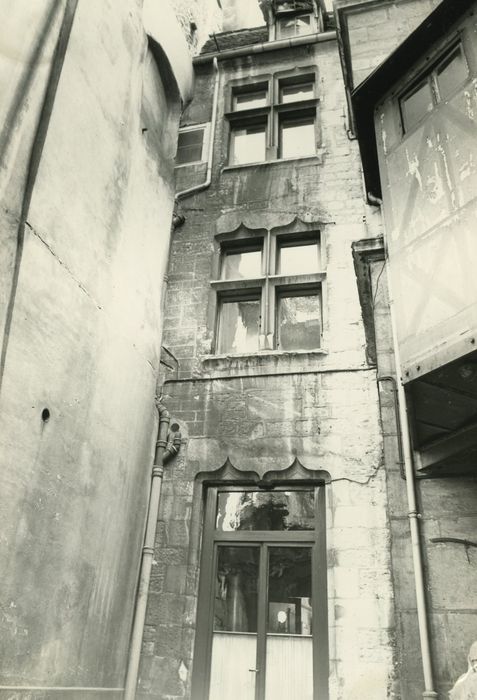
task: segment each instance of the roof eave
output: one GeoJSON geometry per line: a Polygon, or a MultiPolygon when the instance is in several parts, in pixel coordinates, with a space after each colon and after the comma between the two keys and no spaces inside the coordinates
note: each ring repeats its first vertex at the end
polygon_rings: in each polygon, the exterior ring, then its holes
{"type": "Polygon", "coordinates": [[[457,3],[453,0],[443,0],[440,4],[363,82],[352,91],[351,97],[356,129],[363,165],[363,171],[367,192],[381,198],[381,191],[374,119],[374,111],[376,106],[392,88],[395,83],[420,59],[424,52],[448,33],[450,27],[475,4],[477,0],[461,0],[457,3]]]}

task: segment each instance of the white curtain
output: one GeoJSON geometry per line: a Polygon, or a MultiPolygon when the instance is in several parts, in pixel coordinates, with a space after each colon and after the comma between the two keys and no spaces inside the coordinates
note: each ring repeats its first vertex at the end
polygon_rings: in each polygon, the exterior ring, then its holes
{"type": "Polygon", "coordinates": [[[215,632],[213,636],[210,689],[209,694],[209,700],[254,700],[256,674],[248,669],[255,669],[256,659],[256,634],[246,634],[219,632],[215,632]]]}
{"type": "Polygon", "coordinates": [[[275,635],[268,635],[267,640],[267,658],[265,700],[313,700],[313,669],[312,638],[303,636],[275,635]]]}

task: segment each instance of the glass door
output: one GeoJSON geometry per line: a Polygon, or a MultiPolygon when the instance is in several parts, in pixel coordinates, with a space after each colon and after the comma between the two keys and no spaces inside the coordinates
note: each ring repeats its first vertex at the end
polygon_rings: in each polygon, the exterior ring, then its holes
{"type": "Polygon", "coordinates": [[[312,549],[308,547],[274,547],[268,547],[268,577],[267,588],[268,616],[266,628],[265,663],[265,700],[288,700],[295,697],[301,700],[313,700],[312,581],[312,549]]]}
{"type": "Polygon", "coordinates": [[[218,545],[216,555],[216,568],[209,696],[209,700],[254,700],[255,694],[257,642],[258,586],[260,550],[258,546],[238,546],[218,545]]]}
{"type": "Polygon", "coordinates": [[[328,700],[326,562],[323,529],[317,527],[317,513],[324,509],[324,492],[319,496],[320,487],[268,491],[209,488],[201,568],[192,700],[291,700],[328,700]]]}

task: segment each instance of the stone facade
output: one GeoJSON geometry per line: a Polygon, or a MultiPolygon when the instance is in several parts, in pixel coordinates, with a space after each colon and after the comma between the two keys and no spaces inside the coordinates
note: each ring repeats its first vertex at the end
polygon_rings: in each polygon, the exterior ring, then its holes
{"type": "MultiPolygon", "coordinates": [[[[395,366],[379,206],[368,206],[363,192],[357,143],[350,136],[343,79],[336,42],[330,41],[234,58],[218,55],[220,84],[211,187],[180,202],[185,223],[174,232],[170,259],[164,343],[175,359],[165,373],[165,397],[184,434],[181,453],[165,472],[139,690],[141,698],[203,700],[191,695],[191,676],[201,670],[194,666],[202,527],[204,519],[201,479],[230,462],[237,470],[266,474],[271,470],[287,470],[297,457],[306,468],[328,473],[326,519],[328,571],[329,693],[332,700],[417,699],[424,693],[408,510],[395,401],[395,366]],[[213,281],[217,276],[217,241],[240,228],[273,231],[289,224],[295,232],[310,226],[320,231],[326,252],[326,290],[322,352],[265,352],[236,356],[214,354],[216,304],[213,281]],[[258,80],[262,76],[309,64],[318,66],[320,139],[315,159],[271,162],[235,167],[228,162],[227,87],[232,80],[258,80]],[[351,245],[368,240],[373,253],[367,262],[368,310],[360,308],[351,245]]],[[[466,651],[475,636],[474,549],[430,541],[449,534],[471,541],[475,520],[475,477],[441,479],[418,478],[417,493],[437,697],[444,698],[465,666],[466,651]]],[[[358,8],[349,21],[353,78],[358,84],[438,3],[405,1],[375,3],[361,13],[358,8]]],[[[196,62],[196,97],[183,116],[183,126],[211,123],[214,76],[211,62],[196,62]]],[[[222,51],[263,41],[261,29],[220,35],[222,51]]],[[[205,180],[206,163],[176,168],[178,192],[205,180]]]]}
{"type": "Polygon", "coordinates": [[[48,1],[0,3],[4,23],[0,66],[2,130],[1,207],[2,236],[0,310],[2,350],[0,362],[1,406],[0,566],[2,573],[0,636],[1,675],[0,697],[22,699],[122,697],[157,424],[155,400],[161,342],[163,280],[167,263],[174,190],[174,157],[181,106],[188,101],[192,69],[187,47],[171,10],[161,2],[160,22],[154,21],[154,3],[122,1],[93,3],[48,1]],[[159,44],[167,57],[153,53],[159,44]]]}
{"type": "MultiPolygon", "coordinates": [[[[394,617],[386,484],[375,368],[366,362],[365,339],[351,252],[352,242],[380,232],[379,213],[364,202],[357,145],[347,137],[344,94],[337,44],[331,41],[220,62],[219,106],[211,188],[184,200],[180,210],[186,222],[174,232],[170,259],[164,343],[179,362],[164,384],[165,400],[181,426],[184,442],[179,458],[166,470],[140,683],[140,698],[189,698],[196,622],[202,508],[197,475],[218,469],[229,459],[236,469],[264,472],[289,468],[296,456],[306,468],[327,471],[327,526],[330,650],[330,691],[332,699],[395,697],[394,617]],[[213,275],[216,238],[240,227],[272,230],[289,223],[295,232],[310,226],[321,233],[326,259],[326,300],[323,349],[313,352],[266,352],[236,357],[214,355],[214,304],[210,281],[213,275]],[[311,158],[236,167],[228,167],[228,125],[223,117],[228,82],[242,77],[252,81],[257,76],[309,65],[318,66],[319,122],[320,134],[317,155],[311,158]]],[[[196,98],[183,116],[183,125],[210,122],[214,79],[211,62],[196,67],[196,98]]],[[[205,165],[177,168],[178,191],[202,181],[205,165]]]]}
{"type": "Polygon", "coordinates": [[[334,4],[336,9],[352,7],[347,17],[347,30],[349,34],[349,49],[352,59],[350,69],[353,85],[356,86],[368,76],[425,18],[442,0],[385,0],[371,5],[367,0],[337,0],[334,4]]]}

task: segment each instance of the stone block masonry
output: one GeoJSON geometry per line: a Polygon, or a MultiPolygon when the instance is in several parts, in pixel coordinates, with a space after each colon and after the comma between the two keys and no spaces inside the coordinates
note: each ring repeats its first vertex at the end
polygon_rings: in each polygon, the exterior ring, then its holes
{"type": "MultiPolygon", "coordinates": [[[[181,203],[186,222],[174,232],[170,259],[164,342],[179,360],[178,379],[169,378],[164,385],[164,399],[184,435],[181,453],[165,472],[140,684],[140,698],[154,700],[191,697],[203,513],[203,501],[198,479],[201,473],[217,470],[228,460],[239,470],[259,473],[287,469],[297,458],[307,469],[328,472],[330,482],[326,487],[330,691],[332,700],[379,700],[394,697],[394,614],[386,483],[375,369],[366,363],[364,334],[350,244],[368,235],[367,216],[379,232],[376,216],[364,202],[357,145],[346,133],[345,98],[335,41],[218,63],[221,83],[211,188],[181,203]],[[217,236],[236,230],[242,223],[251,229],[269,230],[295,221],[312,225],[321,236],[326,273],[326,292],[323,296],[323,347],[313,352],[272,352],[214,356],[215,311],[211,281],[216,269],[217,236]],[[316,157],[228,168],[227,87],[232,79],[253,83],[263,76],[317,66],[319,138],[316,157]]],[[[183,116],[184,124],[205,123],[211,119],[212,69],[207,63],[197,68],[196,98],[183,116]]],[[[177,169],[177,190],[194,185],[195,167],[177,169]]]]}
{"type": "Polygon", "coordinates": [[[255,470],[262,474],[270,470],[288,468],[296,455],[307,468],[324,470],[330,473],[331,482],[327,488],[327,526],[330,646],[332,698],[382,698],[393,682],[393,596],[391,583],[386,486],[374,369],[362,369],[340,372],[320,372],[310,375],[291,374],[283,376],[180,381],[169,381],[165,386],[165,400],[183,430],[184,444],[177,461],[166,470],[148,615],[149,633],[141,679],[144,697],[164,698],[176,694],[180,667],[188,670],[184,681],[180,681],[182,697],[189,697],[193,652],[199,561],[200,525],[203,515],[193,484],[199,472],[217,470],[228,459],[240,470],[255,470]],[[320,407],[329,405],[333,394],[339,397],[339,411],[319,413],[320,407]]]}

